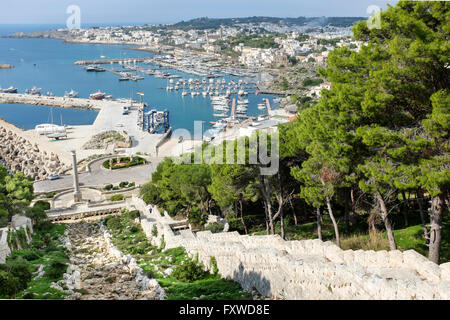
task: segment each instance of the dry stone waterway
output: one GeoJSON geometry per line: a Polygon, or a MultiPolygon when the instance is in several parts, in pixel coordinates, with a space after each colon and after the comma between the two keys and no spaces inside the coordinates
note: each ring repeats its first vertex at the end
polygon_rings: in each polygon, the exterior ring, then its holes
{"type": "Polygon", "coordinates": [[[139,268],[132,262],[133,258],[129,256],[122,256],[118,257],[118,251],[105,236],[105,232],[98,223],[78,222],[79,223],[68,224],[66,246],[69,250],[70,260],[69,268],[64,276],[64,280],[59,281],[55,286],[66,287],[71,293],[66,299],[73,300],[151,300],[160,299],[162,290],[155,280],[151,280],[139,273],[139,268]],[[143,287],[143,278],[147,281],[143,287]]]}

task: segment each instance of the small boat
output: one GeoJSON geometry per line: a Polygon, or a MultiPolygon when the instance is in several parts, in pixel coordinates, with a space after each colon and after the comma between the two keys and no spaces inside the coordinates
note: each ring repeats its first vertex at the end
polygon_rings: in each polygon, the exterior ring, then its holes
{"type": "Polygon", "coordinates": [[[120,80],[118,81],[128,81],[131,79],[127,77],[122,77],[118,79],[120,80]]]}
{"type": "Polygon", "coordinates": [[[38,88],[35,86],[32,87],[34,88],[28,89],[24,92],[27,94],[35,95],[39,95],[41,94],[41,90],[43,89],[39,88],[38,88]]]}
{"type": "Polygon", "coordinates": [[[69,98],[76,98],[78,96],[78,92],[77,92],[72,89],[71,90],[70,92],[65,92],[65,93],[64,97],[69,98]]]}
{"type": "Polygon", "coordinates": [[[0,87],[0,92],[5,93],[17,93],[18,89],[12,86],[10,86],[10,87],[6,89],[1,89],[0,87]]]}
{"type": "Polygon", "coordinates": [[[96,65],[89,65],[83,69],[87,70],[85,71],[92,72],[103,72],[107,70],[103,68],[96,65]]]}
{"type": "Polygon", "coordinates": [[[224,118],[229,116],[227,114],[219,113],[217,114],[213,114],[213,117],[219,117],[224,118]]]}
{"type": "Polygon", "coordinates": [[[94,100],[102,100],[104,99],[106,94],[101,92],[99,89],[98,92],[90,94],[90,95],[89,99],[94,100]]]}

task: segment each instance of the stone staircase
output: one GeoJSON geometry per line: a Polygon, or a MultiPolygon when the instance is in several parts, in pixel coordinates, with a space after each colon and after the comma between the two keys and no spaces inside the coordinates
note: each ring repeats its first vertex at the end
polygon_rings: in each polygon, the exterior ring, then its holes
{"type": "Polygon", "coordinates": [[[221,277],[237,280],[246,289],[256,288],[259,292],[267,297],[291,299],[381,299],[385,300],[402,299],[450,299],[450,263],[442,264],[438,266],[413,250],[404,251],[384,251],[342,250],[330,241],[324,242],[319,240],[285,241],[277,235],[252,236],[240,235],[236,232],[219,233],[213,234],[209,231],[193,233],[189,230],[183,230],[176,236],[170,226],[170,218],[166,215],[162,217],[156,207],[149,213],[143,201],[137,198],[133,201],[140,203],[137,208],[142,207],[141,223],[147,235],[155,245],[160,245],[163,234],[167,249],[182,246],[193,257],[198,256],[199,261],[211,270],[211,257],[215,258],[221,277]],[[155,224],[158,230],[158,237],[151,237],[151,230],[155,224]]]}

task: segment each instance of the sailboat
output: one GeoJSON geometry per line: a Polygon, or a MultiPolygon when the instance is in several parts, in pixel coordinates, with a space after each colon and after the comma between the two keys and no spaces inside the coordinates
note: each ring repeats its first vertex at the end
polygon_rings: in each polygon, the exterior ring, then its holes
{"type": "MultiPolygon", "coordinates": [[[[50,110],[51,123],[42,124],[38,125],[35,127],[35,131],[41,135],[45,135],[48,137],[57,139],[63,137],[67,137],[66,129],[63,125],[59,126],[55,124],[53,124],[53,112],[51,107],[50,110]]],[[[62,123],[62,113],[61,115],[61,125],[62,123]]]]}

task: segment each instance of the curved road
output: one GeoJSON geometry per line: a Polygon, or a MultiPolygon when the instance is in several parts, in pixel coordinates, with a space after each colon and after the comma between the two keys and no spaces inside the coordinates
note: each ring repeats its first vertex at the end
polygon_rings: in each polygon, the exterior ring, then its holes
{"type": "MultiPolygon", "coordinates": [[[[123,181],[134,182],[138,185],[141,185],[151,180],[151,176],[161,159],[151,159],[150,163],[134,167],[115,170],[107,170],[102,167],[103,160],[96,161],[91,166],[91,173],[86,172],[84,173],[79,173],[79,178],[80,186],[103,186],[109,184],[118,184],[123,181]]],[[[73,175],[64,175],[60,179],[51,181],[50,180],[38,181],[34,183],[34,193],[46,193],[64,189],[73,188],[73,175]]]]}

